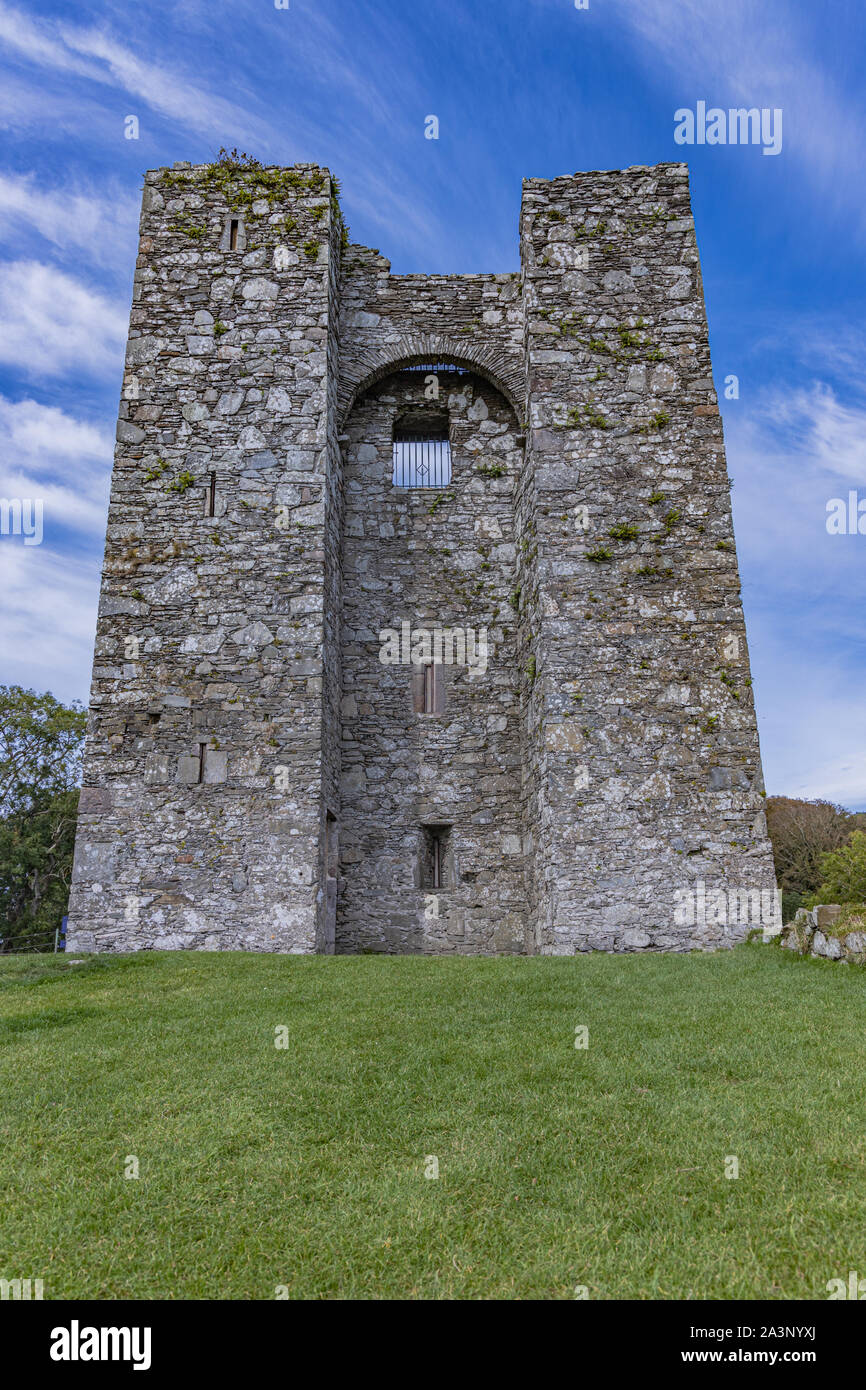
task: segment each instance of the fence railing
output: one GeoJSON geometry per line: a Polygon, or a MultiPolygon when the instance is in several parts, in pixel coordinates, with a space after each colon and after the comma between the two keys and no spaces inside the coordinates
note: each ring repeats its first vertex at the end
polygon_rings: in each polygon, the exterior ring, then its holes
{"type": "Polygon", "coordinates": [[[0,954],[41,953],[51,953],[65,950],[67,917],[63,916],[61,926],[36,933],[22,933],[16,936],[10,936],[0,933],[0,954]]]}

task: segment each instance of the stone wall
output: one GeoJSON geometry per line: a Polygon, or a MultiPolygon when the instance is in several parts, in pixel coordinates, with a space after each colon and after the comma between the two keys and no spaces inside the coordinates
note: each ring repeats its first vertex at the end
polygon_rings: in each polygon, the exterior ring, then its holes
{"type": "Polygon", "coordinates": [[[832,960],[841,960],[849,963],[866,964],[866,914],[861,915],[857,922],[848,922],[844,931],[839,930],[839,920],[843,910],[842,905],[821,905],[811,909],[802,908],[797,910],[794,920],[783,928],[780,940],[782,946],[799,954],[832,960]]]}
{"type": "Polygon", "coordinates": [[[691,921],[678,908],[692,890],[769,889],[773,878],[723,447],[684,165],[527,181],[520,220],[521,275],[392,276],[385,257],[347,242],[330,173],[314,166],[241,170],[213,164],[148,173],[111,497],[69,931],[71,949],[443,950],[547,952],[717,947],[742,938],[750,925],[736,918],[691,921]],[[403,677],[376,659],[380,632],[395,619],[488,628],[491,656],[483,678],[450,671],[444,712],[418,715],[403,677]],[[440,365],[456,467],[448,502],[390,488],[389,458],[395,414],[425,401],[410,365],[440,365]],[[424,892],[422,825],[451,824],[449,891],[424,892]]]}

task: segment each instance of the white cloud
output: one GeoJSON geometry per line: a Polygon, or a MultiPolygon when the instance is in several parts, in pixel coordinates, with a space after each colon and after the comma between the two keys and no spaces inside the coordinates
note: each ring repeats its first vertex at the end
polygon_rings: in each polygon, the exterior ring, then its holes
{"type": "Polygon", "coordinates": [[[766,422],[795,437],[800,448],[812,461],[812,467],[838,479],[866,485],[866,409],[857,405],[840,402],[831,386],[814,382],[809,388],[803,388],[788,394],[774,393],[768,397],[763,413],[766,422]]]}
{"type": "MultiPolygon", "coordinates": [[[[667,69],[666,80],[677,95],[676,108],[705,98],[710,104],[776,107],[783,109],[784,157],[795,161],[806,171],[813,184],[836,203],[854,204],[863,230],[862,204],[858,192],[864,164],[862,145],[852,134],[863,126],[864,112],[838,85],[835,72],[816,62],[808,26],[816,15],[784,3],[762,8],[751,0],[655,0],[650,4],[627,0],[611,0],[623,29],[635,36],[637,51],[649,73],[656,79],[660,64],[667,69]]],[[[683,158],[684,152],[672,145],[671,159],[683,158]]],[[[777,161],[760,159],[757,167],[768,165],[777,161]]]]}
{"type": "Polygon", "coordinates": [[[862,401],[860,372],[843,387],[845,401],[823,381],[766,390],[742,418],[733,404],[726,409],[727,454],[732,477],[735,526],[766,781],[769,793],[826,798],[857,808],[866,807],[866,708],[860,692],[866,617],[861,598],[866,536],[830,536],[826,529],[826,502],[855,486],[866,497],[866,405],[862,401]]]}
{"type": "Polygon", "coordinates": [[[246,113],[243,109],[200,86],[185,73],[138,58],[132,51],[97,29],[77,29],[69,25],[37,24],[0,0],[0,41],[32,63],[122,89],[142,101],[151,109],[213,139],[215,133],[226,139],[253,139],[265,145],[273,138],[273,126],[246,113]]]}
{"type": "Polygon", "coordinates": [[[48,66],[80,76],[99,79],[99,69],[91,64],[84,63],[57,38],[57,25],[36,25],[24,13],[0,3],[0,38],[9,48],[35,63],[48,66]]]}
{"type": "Polygon", "coordinates": [[[115,372],[119,379],[127,330],[127,315],[118,304],[60,270],[36,261],[16,261],[0,266],[0,361],[14,366],[29,376],[54,376],[72,372],[98,375],[115,372]]]}
{"type": "MultiPolygon", "coordinates": [[[[44,527],[48,538],[57,527],[69,528],[101,537],[105,528],[113,447],[113,442],[108,432],[89,422],[74,418],[57,407],[46,406],[31,400],[13,402],[0,397],[0,497],[42,499],[44,511],[44,527]]],[[[19,544],[9,538],[1,538],[0,545],[19,544]]]]}
{"type": "Polygon", "coordinates": [[[18,539],[0,538],[0,592],[4,593],[0,611],[0,648],[3,654],[2,682],[51,691],[62,700],[88,697],[100,578],[100,558],[95,554],[81,558],[55,552],[47,546],[25,548],[18,539]]]}
{"type": "Polygon", "coordinates": [[[80,182],[75,190],[46,186],[34,176],[0,172],[0,231],[8,237],[16,230],[31,228],[62,252],[73,249],[86,252],[92,260],[129,264],[134,252],[138,221],[138,200],[114,187],[109,196],[97,196],[92,189],[82,189],[80,182]]]}

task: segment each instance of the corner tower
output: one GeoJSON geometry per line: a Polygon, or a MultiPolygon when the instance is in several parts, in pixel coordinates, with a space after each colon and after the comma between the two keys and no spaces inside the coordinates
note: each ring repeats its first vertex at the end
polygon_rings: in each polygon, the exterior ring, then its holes
{"type": "Polygon", "coordinates": [[[754,894],[774,895],[775,878],[763,807],[764,792],[732,522],[721,418],[713,385],[705,310],[686,165],[671,164],[525,182],[521,220],[530,452],[527,527],[533,531],[524,586],[534,677],[528,719],[529,771],[535,791],[536,949],[566,954],[578,949],[683,949],[730,944],[756,924],[754,894]]]}
{"type": "Polygon", "coordinates": [[[340,532],[336,413],[336,306],[342,227],[330,173],[315,166],[269,169],[219,164],[147,173],[110,504],[70,917],[71,947],[124,950],[159,946],[304,952],[334,949],[326,895],[326,825],[338,799],[334,712],[338,685],[336,538],[340,532]]]}

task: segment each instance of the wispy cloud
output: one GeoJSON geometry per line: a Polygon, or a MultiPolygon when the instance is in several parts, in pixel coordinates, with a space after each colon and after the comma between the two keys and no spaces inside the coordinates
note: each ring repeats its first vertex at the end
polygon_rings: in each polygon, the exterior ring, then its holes
{"type": "Polygon", "coordinates": [[[866,404],[861,391],[860,369],[843,385],[844,399],[826,382],[817,380],[784,388],[776,385],[759,393],[753,407],[739,417],[732,405],[726,412],[727,453],[735,485],[733,495],[735,526],[768,791],[800,796],[825,797],[859,808],[866,807],[866,706],[859,695],[866,642],[866,616],[861,599],[866,550],[866,536],[831,535],[826,531],[827,501],[857,487],[866,498],[866,404]]]}
{"type": "MultiPolygon", "coordinates": [[[[371,47],[358,48],[356,27],[332,23],[326,15],[311,9],[300,23],[284,22],[281,13],[252,7],[246,16],[247,34],[258,44],[279,55],[288,79],[318,92],[318,101],[290,106],[275,120],[272,87],[257,85],[255,66],[243,55],[227,69],[218,61],[209,65],[210,87],[184,67],[182,57],[165,58],[156,44],[144,56],[106,27],[37,23],[0,0],[0,40],[20,61],[77,79],[68,97],[73,107],[82,100],[83,81],[124,92],[129,115],[149,111],[172,127],[195,135],[199,149],[190,149],[188,134],[179,152],[185,157],[211,157],[218,145],[240,143],[261,157],[287,162],[301,159],[334,160],[334,172],[345,176],[348,211],[389,232],[399,227],[401,240],[425,252],[448,243],[448,232],[437,197],[407,191],[404,164],[407,111],[416,111],[410,144],[429,155],[421,136],[426,96],[419,73],[401,58],[401,44],[412,42],[412,32],[371,16],[368,40],[376,52],[376,68],[370,68],[371,47]],[[213,89],[222,75],[230,78],[232,101],[213,89]],[[383,67],[391,73],[386,85],[380,80],[383,67]],[[340,90],[340,103],[333,102],[333,91],[340,90]]],[[[42,106],[25,89],[6,111],[0,94],[0,120],[15,128],[43,123],[42,106]]],[[[185,16],[203,26],[203,15],[185,16]]],[[[120,140],[120,116],[112,116],[120,140]]]]}
{"type": "Polygon", "coordinates": [[[90,422],[74,418],[60,408],[46,406],[30,399],[14,402],[0,397],[0,496],[36,499],[43,501],[45,530],[48,537],[58,528],[73,529],[101,537],[105,527],[113,447],[113,441],[107,430],[90,422]]]}
{"type": "Polygon", "coordinates": [[[59,36],[56,24],[34,23],[25,13],[5,4],[0,4],[0,39],[8,49],[31,62],[94,80],[101,80],[99,66],[83,62],[59,36]]]}
{"type": "Polygon", "coordinates": [[[0,266],[0,362],[11,365],[28,377],[58,376],[73,372],[84,372],[96,376],[120,372],[128,318],[124,309],[116,302],[55,267],[35,261],[16,261],[0,266]]]}
{"type": "Polygon", "coordinates": [[[68,24],[51,25],[36,23],[0,0],[0,41],[28,62],[118,88],[144,102],[148,108],[206,136],[270,141],[273,126],[202,86],[180,68],[143,59],[101,29],[80,29],[68,24]]]}
{"type": "Polygon", "coordinates": [[[3,682],[52,691],[60,699],[82,698],[87,701],[99,590],[100,558],[97,554],[76,557],[43,546],[26,548],[5,537],[0,540],[0,590],[5,598],[0,609],[0,649],[3,653],[3,682]]]}
{"type": "Polygon", "coordinates": [[[628,0],[611,0],[612,11],[625,32],[629,34],[650,75],[658,80],[660,64],[665,82],[678,94],[677,106],[702,98],[723,105],[730,100],[738,105],[781,107],[785,114],[785,153],[807,172],[814,185],[830,193],[834,202],[856,203],[861,229],[866,227],[859,191],[864,162],[862,143],[851,136],[864,122],[863,101],[842,90],[833,72],[814,58],[814,42],[808,27],[818,13],[781,1],[762,7],[749,0],[658,0],[649,5],[628,0]]]}
{"type": "Polygon", "coordinates": [[[13,232],[30,228],[62,254],[70,251],[83,252],[97,264],[117,264],[121,257],[128,266],[137,231],[139,207],[138,200],[117,187],[97,193],[92,187],[65,188],[45,186],[36,176],[0,172],[0,232],[8,237],[13,232]]]}

